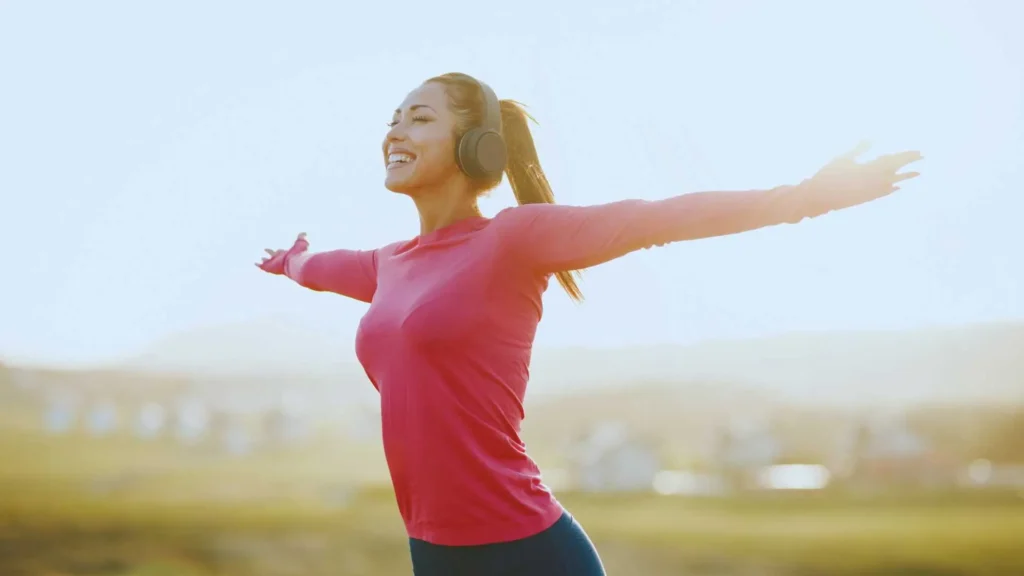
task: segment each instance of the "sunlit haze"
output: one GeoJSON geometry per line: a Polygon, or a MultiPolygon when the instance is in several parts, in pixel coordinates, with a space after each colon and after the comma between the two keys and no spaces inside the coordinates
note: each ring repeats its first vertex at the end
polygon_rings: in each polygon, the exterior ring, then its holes
{"type": "MultiPolygon", "coordinates": [[[[247,2],[65,2],[58,11],[49,2],[0,1],[0,237],[4,250],[0,327],[0,358],[52,364],[101,364],[140,353],[169,335],[223,325],[293,323],[340,337],[338,358],[352,358],[351,341],[365,304],[311,292],[252,267],[265,247],[287,247],[298,232],[307,232],[314,250],[377,247],[418,233],[417,215],[409,199],[386,192],[380,146],[392,109],[423,79],[452,70],[475,74],[491,84],[500,97],[523,101],[540,123],[535,133],[543,166],[561,203],[590,204],[629,198],[655,199],[691,191],[763,188],[798,182],[864,138],[873,142],[872,154],[919,148],[923,175],[893,197],[796,225],[648,250],[585,272],[585,304],[577,307],[555,287],[548,292],[537,347],[615,347],[755,337],[799,331],[912,328],[1023,319],[1024,175],[1024,4],[1013,2],[711,2],[632,1],[611,3],[522,1],[481,4],[471,2],[258,4],[247,2]]],[[[506,183],[483,202],[487,215],[514,203],[506,183]]]]}

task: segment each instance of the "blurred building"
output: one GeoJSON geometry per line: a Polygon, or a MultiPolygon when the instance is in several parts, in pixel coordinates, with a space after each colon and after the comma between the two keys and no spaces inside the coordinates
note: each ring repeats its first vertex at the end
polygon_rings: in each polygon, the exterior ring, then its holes
{"type": "Polygon", "coordinates": [[[197,398],[187,398],[180,401],[176,407],[173,417],[176,437],[182,443],[190,444],[199,442],[205,438],[209,431],[211,420],[210,412],[205,402],[197,398]]]}
{"type": "Polygon", "coordinates": [[[65,434],[71,432],[77,424],[78,418],[78,406],[74,399],[69,397],[56,397],[48,400],[43,411],[43,425],[46,431],[51,434],[65,434]]]}
{"type": "Polygon", "coordinates": [[[569,476],[571,484],[581,490],[589,492],[645,492],[653,489],[655,479],[662,468],[661,458],[655,443],[631,434],[626,426],[617,422],[608,422],[596,426],[571,447],[569,476]]]}
{"type": "Polygon", "coordinates": [[[105,436],[114,432],[118,429],[120,422],[120,416],[118,407],[113,401],[106,399],[102,399],[94,402],[89,408],[86,417],[86,424],[88,432],[94,436],[105,436]]]}
{"type": "Polygon", "coordinates": [[[162,404],[155,402],[147,402],[137,409],[135,433],[137,437],[145,439],[153,439],[159,437],[165,430],[167,423],[167,411],[162,404]]]}
{"type": "Polygon", "coordinates": [[[783,451],[782,442],[766,422],[758,419],[735,420],[721,427],[715,436],[712,449],[713,455],[713,467],[728,491],[758,490],[765,487],[761,478],[765,469],[777,463],[783,451]]]}
{"type": "Polygon", "coordinates": [[[940,489],[956,487],[961,468],[955,460],[947,456],[920,433],[912,429],[902,414],[879,415],[871,420],[853,426],[838,453],[834,467],[842,479],[843,484],[848,488],[860,491],[877,492],[907,488],[917,489],[926,488],[940,489]]]}
{"type": "Polygon", "coordinates": [[[278,401],[269,406],[261,415],[263,438],[266,447],[270,448],[296,445],[309,439],[312,435],[312,417],[305,397],[292,393],[283,393],[278,401]]]}

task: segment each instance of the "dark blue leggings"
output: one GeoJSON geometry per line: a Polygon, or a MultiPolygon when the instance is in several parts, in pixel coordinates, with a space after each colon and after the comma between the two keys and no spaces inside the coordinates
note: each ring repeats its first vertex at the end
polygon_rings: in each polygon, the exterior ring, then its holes
{"type": "Polygon", "coordinates": [[[595,548],[582,527],[569,513],[565,512],[555,524],[541,533],[523,539],[507,542],[475,546],[442,546],[415,539],[409,539],[414,576],[607,576],[595,548]]]}

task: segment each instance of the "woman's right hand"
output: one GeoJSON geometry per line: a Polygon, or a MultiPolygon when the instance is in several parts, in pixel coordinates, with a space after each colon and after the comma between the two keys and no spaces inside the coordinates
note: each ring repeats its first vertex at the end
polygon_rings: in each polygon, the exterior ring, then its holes
{"type": "Polygon", "coordinates": [[[309,243],[306,239],[306,233],[300,233],[290,249],[284,250],[265,249],[267,256],[263,257],[261,262],[255,263],[256,266],[269,273],[281,275],[285,273],[285,266],[289,258],[294,255],[304,252],[308,249],[309,243]]]}

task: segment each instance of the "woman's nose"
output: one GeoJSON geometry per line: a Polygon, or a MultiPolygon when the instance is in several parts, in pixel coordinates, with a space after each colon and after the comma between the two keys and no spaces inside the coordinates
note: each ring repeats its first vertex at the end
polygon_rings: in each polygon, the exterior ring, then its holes
{"type": "Polygon", "coordinates": [[[386,141],[390,142],[404,139],[404,127],[401,122],[399,122],[392,126],[388,131],[386,135],[386,141]]]}

